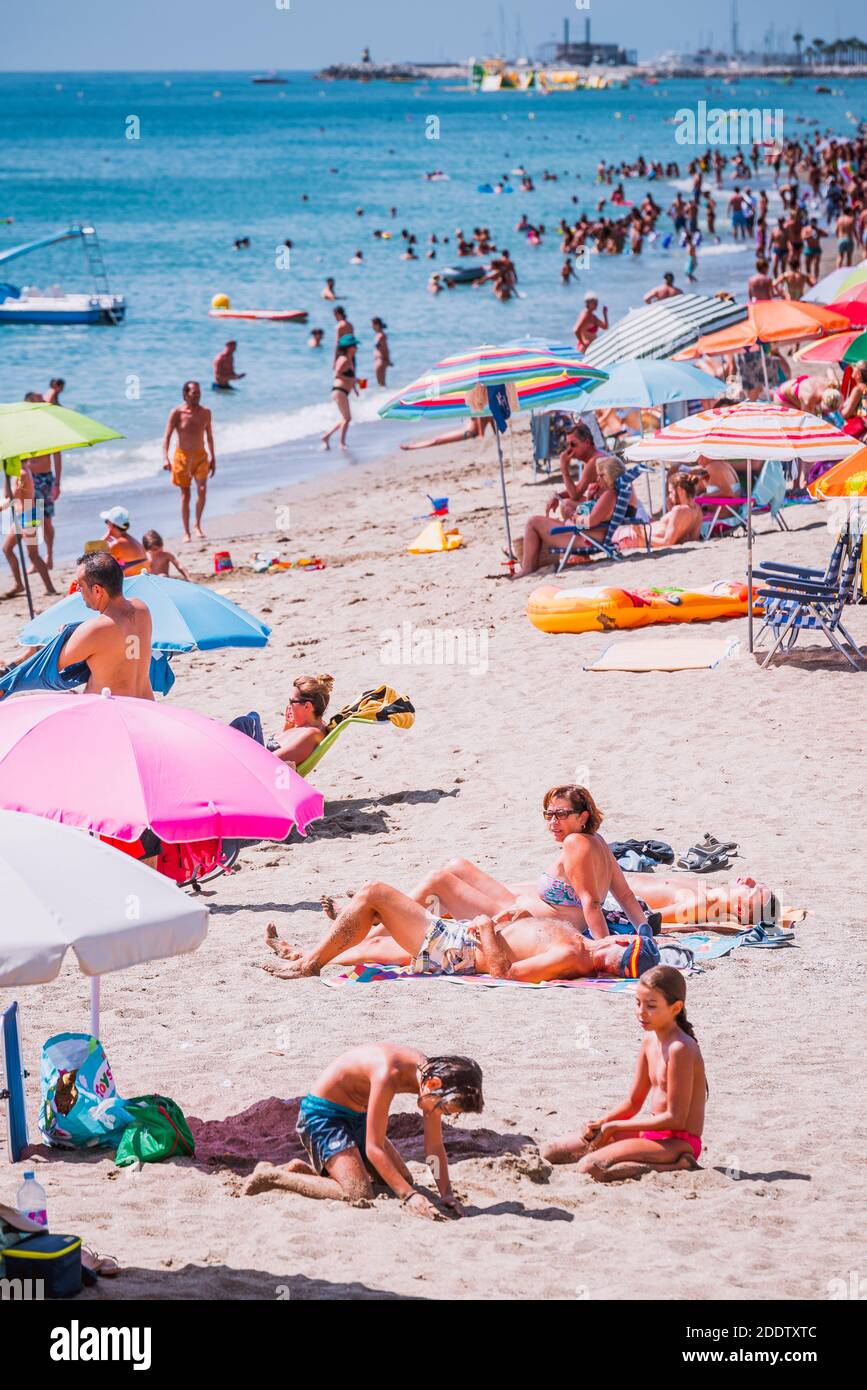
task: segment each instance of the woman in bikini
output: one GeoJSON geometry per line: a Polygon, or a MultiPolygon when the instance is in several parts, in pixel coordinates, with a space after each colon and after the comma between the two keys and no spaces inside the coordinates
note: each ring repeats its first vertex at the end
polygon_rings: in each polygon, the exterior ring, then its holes
{"type": "Polygon", "coordinates": [[[338,352],[334,365],[334,378],[332,388],[332,398],[341,417],[336,424],[322,435],[322,444],[326,449],[330,447],[330,439],[333,434],[340,430],[340,447],[345,448],[348,429],[352,419],[349,401],[350,390],[358,394],[355,367],[355,359],[358,341],[352,334],[346,334],[338,340],[338,352]]]}
{"type": "Polygon", "coordinates": [[[310,757],[325,737],[328,727],[322,718],[328,705],[333,686],[333,676],[325,674],[315,676],[301,676],[294,681],[292,695],[286,707],[283,730],[276,740],[277,746],[269,745],[280,760],[296,767],[310,757]]]}

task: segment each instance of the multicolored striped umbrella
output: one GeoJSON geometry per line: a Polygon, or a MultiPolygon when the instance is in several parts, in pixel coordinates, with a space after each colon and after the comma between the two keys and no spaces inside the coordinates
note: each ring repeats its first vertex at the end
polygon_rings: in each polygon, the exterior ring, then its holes
{"type": "MultiPolygon", "coordinates": [[[[493,387],[514,383],[519,390],[536,380],[568,377],[573,384],[572,394],[577,394],[606,379],[608,373],[588,366],[571,349],[561,356],[554,351],[508,344],[500,347],[486,345],[440,360],[432,370],[411,383],[378,413],[385,418],[389,418],[393,404],[466,395],[478,386],[493,387]]],[[[487,414],[486,409],[474,410],[466,409],[464,414],[487,414]]]]}
{"type": "MultiPolygon", "coordinates": [[[[592,389],[607,378],[606,371],[588,366],[574,349],[552,349],[530,340],[500,346],[484,345],[442,360],[428,373],[412,382],[378,411],[381,418],[418,418],[429,414],[433,418],[493,416],[488,393],[498,388],[507,388],[510,409],[531,410],[558,404],[592,389]]],[[[515,562],[512,548],[504,467],[499,433],[502,427],[494,416],[508,561],[511,570],[515,562]]]]}
{"type": "Polygon", "coordinates": [[[832,271],[808,291],[804,296],[805,301],[821,304],[826,304],[835,299],[845,297],[845,292],[867,281],[867,261],[863,261],[856,267],[845,267],[832,271]]]}
{"type": "Polygon", "coordinates": [[[807,462],[846,458],[860,447],[858,442],[822,419],[806,411],[762,402],[743,402],[732,406],[708,410],[672,423],[646,440],[636,443],[625,451],[626,457],[633,461],[696,462],[700,457],[747,461],[747,527],[749,618],[749,651],[753,651],[752,462],[773,460],[782,461],[801,460],[807,462]]]}
{"type": "Polygon", "coordinates": [[[795,361],[800,362],[822,364],[838,364],[847,360],[847,353],[852,346],[860,341],[862,345],[861,357],[867,356],[867,334],[859,327],[850,331],[834,334],[818,341],[808,343],[793,355],[795,361]]]}
{"type": "Polygon", "coordinates": [[[809,462],[846,457],[858,447],[857,442],[834,426],[810,412],[764,402],[743,402],[735,405],[704,411],[672,423],[646,440],[638,442],[624,452],[633,461],[652,461],[693,462],[702,456],[716,459],[761,461],[770,460],[788,461],[797,459],[809,462]]]}

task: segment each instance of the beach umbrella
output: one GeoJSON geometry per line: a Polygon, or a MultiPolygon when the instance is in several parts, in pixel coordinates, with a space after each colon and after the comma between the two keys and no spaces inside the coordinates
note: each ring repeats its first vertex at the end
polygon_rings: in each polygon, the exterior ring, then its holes
{"type": "Polygon", "coordinates": [[[861,446],[854,452],[836,464],[809,485],[808,490],[811,496],[818,500],[839,497],[867,495],[867,446],[861,446]]]}
{"type": "MultiPolygon", "coordinates": [[[[144,573],[124,579],[123,590],[125,599],[141,599],[150,610],[153,628],[152,650],[169,653],[235,647],[265,647],[271,629],[226,597],[205,585],[144,573]]],[[[22,629],[18,640],[25,646],[42,646],[56,636],[67,624],[81,622],[93,616],[78,592],[55,604],[22,629]]]]}
{"type": "Polygon", "coordinates": [[[294,826],[303,835],[308,825],[323,813],[323,796],[258,742],[228,725],[186,709],[104,692],[100,695],[35,693],[5,701],[0,716],[0,807],[33,814],[125,841],[135,841],[148,826],[162,839],[171,843],[226,838],[283,840],[294,826]]]}
{"type": "MultiPolygon", "coordinates": [[[[84,447],[122,437],[118,432],[79,412],[45,402],[14,402],[0,404],[0,458],[7,476],[6,487],[9,492],[8,477],[20,475],[22,459],[79,447],[84,447]]],[[[22,539],[19,533],[18,540],[19,557],[30,617],[35,616],[25,560],[22,539]]]]}
{"type": "Polygon", "coordinates": [[[513,409],[538,409],[559,403],[588,391],[606,379],[607,372],[586,365],[572,349],[561,357],[544,348],[507,344],[499,347],[489,344],[443,359],[430,371],[407,386],[378,411],[382,418],[407,418],[463,416],[492,417],[497,447],[508,564],[514,566],[504,466],[500,436],[513,409]]]}
{"type": "Polygon", "coordinates": [[[749,651],[753,651],[752,463],[770,460],[815,462],[848,457],[858,448],[857,442],[819,417],[798,409],[758,402],[742,402],[733,406],[708,410],[672,423],[648,439],[630,446],[624,453],[632,461],[696,462],[700,457],[747,461],[747,498],[748,611],[749,651]]]}
{"type": "Polygon", "coordinates": [[[790,300],[753,301],[748,307],[747,317],[743,322],[698,339],[692,346],[675,354],[675,360],[682,361],[704,355],[710,356],[742,352],[766,343],[789,343],[847,330],[850,326],[849,320],[843,315],[813,304],[790,300]]]}
{"type": "Polygon", "coordinates": [[[605,367],[626,360],[641,358],[667,358],[692,342],[701,334],[729,325],[745,317],[746,307],[726,298],[685,293],[633,310],[617,323],[597,337],[584,354],[585,361],[592,366],[605,367]]]}
{"type": "Polygon", "coordinates": [[[854,328],[847,332],[837,333],[813,342],[809,342],[793,354],[793,360],[797,362],[820,364],[839,364],[846,361],[846,355],[850,347],[858,341],[863,339],[861,356],[867,355],[867,335],[861,328],[854,328]]]}
{"type": "Polygon", "coordinates": [[[851,365],[862,360],[867,360],[867,332],[863,332],[849,344],[844,353],[842,360],[845,364],[851,365]]]}
{"type": "Polygon", "coordinates": [[[827,304],[854,287],[867,282],[867,261],[863,261],[856,267],[845,267],[832,271],[808,291],[803,297],[803,301],[821,304],[827,304]]]}
{"type": "Polygon", "coordinates": [[[93,837],[36,816],[0,810],[0,900],[4,904],[0,925],[0,987],[7,988],[51,982],[58,976],[68,949],[75,953],[82,973],[92,978],[91,1033],[98,1036],[99,976],[151,961],[192,952],[203,942],[208,928],[208,911],[179,890],[175,883],[93,837]]]}
{"type": "Polygon", "coordinates": [[[867,279],[865,281],[841,292],[838,298],[832,302],[826,307],[831,311],[840,313],[847,317],[852,325],[862,327],[867,325],[867,279]]]}
{"type": "Polygon", "coordinates": [[[650,359],[641,359],[616,363],[610,367],[608,380],[594,389],[590,404],[593,410],[612,408],[646,408],[679,402],[717,398],[722,388],[722,383],[716,378],[688,364],[650,359]]]}

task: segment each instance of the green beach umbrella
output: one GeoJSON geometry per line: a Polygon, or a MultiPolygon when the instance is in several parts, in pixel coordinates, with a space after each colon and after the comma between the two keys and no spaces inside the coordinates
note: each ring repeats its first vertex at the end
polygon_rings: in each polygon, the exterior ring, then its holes
{"type": "Polygon", "coordinates": [[[851,365],[863,360],[867,360],[867,331],[856,337],[846,350],[843,356],[842,361],[847,364],[851,365]]]}
{"type": "MultiPolygon", "coordinates": [[[[21,402],[0,404],[0,458],[5,462],[91,445],[123,437],[120,433],[86,415],[67,408],[43,402],[21,402]]],[[[14,474],[20,473],[20,466],[5,470],[14,474]]]]}
{"type": "MultiPolygon", "coordinates": [[[[87,446],[123,437],[120,433],[81,413],[45,402],[22,401],[0,404],[0,458],[9,488],[8,477],[21,475],[21,459],[87,446]]],[[[34,611],[20,533],[18,549],[30,617],[34,617],[34,611]]]]}

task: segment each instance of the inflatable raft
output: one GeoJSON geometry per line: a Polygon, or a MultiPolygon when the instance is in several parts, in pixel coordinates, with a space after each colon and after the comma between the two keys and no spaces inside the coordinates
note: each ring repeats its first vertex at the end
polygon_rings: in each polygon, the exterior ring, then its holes
{"type": "Polygon", "coordinates": [[[533,591],[528,600],[527,615],[531,623],[541,631],[553,633],[621,630],[658,624],[679,623],[745,616],[748,610],[747,585],[739,583],[722,581],[701,589],[689,591],[672,586],[636,589],[543,586],[533,591]]]}
{"type": "Polygon", "coordinates": [[[308,311],[237,310],[222,308],[212,308],[209,312],[209,316],[220,319],[237,319],[303,323],[307,321],[308,311]]]}

